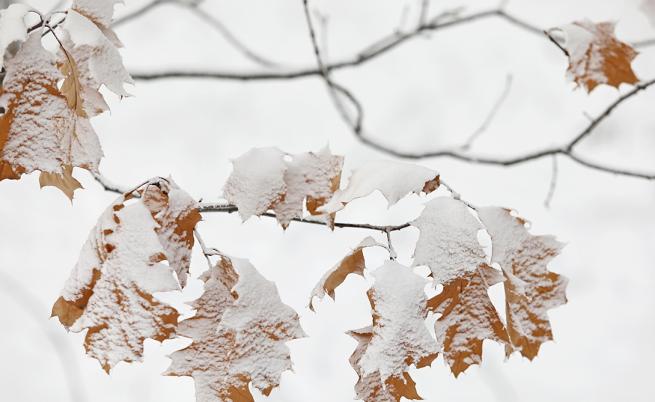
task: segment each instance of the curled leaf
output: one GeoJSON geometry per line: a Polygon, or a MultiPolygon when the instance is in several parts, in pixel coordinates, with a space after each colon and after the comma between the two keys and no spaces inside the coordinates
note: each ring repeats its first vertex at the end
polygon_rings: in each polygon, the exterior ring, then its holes
{"type": "Polygon", "coordinates": [[[493,261],[502,267],[506,277],[505,288],[507,323],[511,344],[506,345],[507,356],[517,349],[524,356],[531,360],[538,355],[541,344],[554,338],[547,312],[551,309],[566,303],[566,294],[567,278],[547,270],[547,266],[554,257],[558,255],[563,245],[551,236],[533,236],[527,230],[523,219],[512,216],[510,210],[494,207],[481,208],[479,214],[492,239],[493,261]]]}

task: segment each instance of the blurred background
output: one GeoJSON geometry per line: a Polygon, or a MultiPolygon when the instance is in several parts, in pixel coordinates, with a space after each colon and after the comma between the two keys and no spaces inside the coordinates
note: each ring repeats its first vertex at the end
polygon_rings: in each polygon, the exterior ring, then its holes
{"type": "MultiPolygon", "coordinates": [[[[653,401],[652,372],[655,326],[655,183],[598,172],[559,158],[557,187],[549,209],[544,204],[551,182],[552,161],[547,158],[509,168],[481,166],[440,158],[416,162],[440,170],[442,177],[468,200],[478,205],[510,206],[532,222],[533,234],[554,234],[569,245],[549,268],[570,278],[568,305],[550,311],[555,336],[532,363],[517,355],[505,360],[502,346],[486,341],[483,362],[455,379],[440,356],[429,368],[411,371],[421,395],[428,401],[653,401]]],[[[614,88],[600,87],[590,95],[565,80],[566,58],[551,42],[494,17],[419,37],[359,67],[336,71],[333,78],[353,91],[364,104],[369,136],[403,151],[425,151],[462,144],[483,121],[505,88],[508,73],[513,77],[508,98],[470,152],[503,157],[565,143],[620,94],[614,88]]],[[[55,188],[39,189],[37,174],[0,184],[0,386],[0,401],[194,402],[193,379],[160,376],[170,362],[166,356],[187,341],[147,342],[145,363],[119,364],[108,377],[96,361],[86,357],[82,346],[83,334],[68,334],[49,314],[91,228],[115,195],[104,192],[87,172],[76,172],[87,190],[77,192],[73,204],[55,188]]],[[[218,200],[233,159],[253,147],[276,146],[290,154],[329,147],[346,158],[344,176],[366,161],[387,157],[359,143],[338,115],[319,76],[293,80],[245,82],[203,79],[138,80],[129,99],[107,94],[112,111],[93,120],[105,152],[100,171],[114,182],[130,187],[152,176],[171,176],[197,199],[218,200]]],[[[357,343],[343,332],[370,324],[370,309],[365,294],[371,278],[350,277],[337,292],[337,300],[318,303],[316,315],[306,308],[309,293],[322,274],[371,232],[292,224],[285,233],[272,218],[253,218],[242,224],[237,214],[206,214],[199,228],[207,243],[231,255],[247,258],[267,277],[277,284],[282,300],[298,311],[308,338],[289,343],[296,371],[283,374],[281,386],[266,400],[278,402],[329,402],[353,400],[356,375],[347,361],[357,343]]],[[[166,3],[116,28],[125,46],[122,55],[130,73],[149,73],[177,69],[192,71],[260,71],[264,69],[235,49],[220,31],[186,7],[166,3]]],[[[205,0],[199,7],[219,20],[248,47],[283,69],[315,65],[301,0],[205,0]]],[[[393,31],[411,29],[418,19],[419,0],[316,0],[311,3],[328,22],[321,28],[328,61],[345,58],[393,31]]],[[[651,89],[624,103],[578,150],[596,162],[655,172],[655,90],[651,89]]],[[[548,28],[584,19],[617,21],[617,37],[628,42],[654,38],[655,30],[639,10],[640,0],[510,0],[505,10],[537,26],[548,28]]],[[[383,224],[407,222],[419,215],[424,198],[411,196],[388,210],[381,194],[352,202],[337,220],[383,224]]],[[[498,1],[432,0],[432,15],[462,6],[465,14],[498,7],[498,1]]],[[[419,231],[411,229],[392,235],[401,262],[409,264],[419,231]]],[[[655,47],[644,48],[632,66],[643,80],[655,77],[655,47]]],[[[199,296],[202,284],[195,279],[182,296],[172,297],[178,306],[199,296]]],[[[117,7],[117,16],[130,14],[148,2],[131,0],[117,7]]],[[[197,250],[191,271],[197,276],[207,265],[197,250]]],[[[46,12],[58,1],[35,0],[28,3],[46,12]]],[[[383,263],[385,255],[369,252],[371,268],[383,263]]],[[[502,288],[492,289],[493,300],[502,310],[502,288]]]]}

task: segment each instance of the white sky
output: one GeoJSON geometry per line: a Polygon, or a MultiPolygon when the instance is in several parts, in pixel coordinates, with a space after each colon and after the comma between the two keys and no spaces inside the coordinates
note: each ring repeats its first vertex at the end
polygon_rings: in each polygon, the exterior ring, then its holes
{"type": "MultiPolygon", "coordinates": [[[[655,321],[655,266],[652,248],[655,241],[655,188],[653,183],[596,172],[561,159],[557,190],[550,211],[542,205],[549,186],[551,166],[547,159],[508,169],[469,165],[443,158],[420,163],[436,170],[465,198],[478,205],[512,206],[533,223],[533,233],[552,233],[569,245],[550,268],[570,278],[569,304],[550,312],[556,342],[547,343],[532,364],[516,355],[504,363],[502,346],[485,342],[484,364],[454,379],[440,357],[431,367],[412,372],[420,393],[427,401],[650,401],[655,321]]],[[[594,115],[617,97],[617,90],[601,87],[590,96],[565,81],[566,59],[551,43],[498,20],[487,20],[419,38],[357,69],[339,71],[334,77],[355,92],[365,104],[368,130],[380,140],[404,150],[429,150],[461,142],[477,127],[501,91],[508,72],[515,77],[509,100],[472,151],[505,156],[565,142],[586,126],[585,112],[594,115]]],[[[321,81],[316,77],[286,82],[249,83],[201,80],[138,81],[133,97],[120,101],[110,95],[112,112],[94,120],[106,154],[100,169],[109,179],[130,186],[150,177],[170,175],[194,197],[216,201],[233,159],[254,146],[277,146],[288,152],[316,151],[328,143],[334,152],[346,156],[346,170],[382,156],[358,143],[338,117],[321,81]]],[[[68,356],[67,368],[79,371],[78,391],[91,401],[193,402],[193,380],[159,376],[179,342],[146,343],[146,363],[119,366],[107,377],[97,362],[83,355],[82,334],[69,334],[48,315],[91,227],[114,196],[103,192],[87,173],[78,173],[87,190],[77,193],[73,206],[57,189],[39,190],[37,175],[0,185],[0,303],[4,308],[0,334],[0,401],[71,401],[64,371],[47,333],[56,340],[57,349],[68,356]],[[19,287],[34,295],[36,304],[20,299],[19,287]]],[[[368,324],[367,280],[351,277],[337,292],[337,302],[319,302],[316,315],[306,309],[307,298],[318,278],[369,233],[292,224],[285,234],[273,220],[254,218],[242,225],[237,215],[208,214],[200,228],[207,242],[229,254],[250,259],[263,275],[277,283],[282,299],[298,311],[309,338],[290,343],[296,373],[284,373],[281,386],[267,400],[329,402],[353,400],[356,375],[347,362],[356,342],[343,333],[368,324]]],[[[253,70],[258,68],[230,48],[221,36],[183,9],[165,6],[117,30],[125,45],[124,60],[131,71],[155,71],[173,67],[195,70],[224,68],[253,70]]],[[[270,58],[292,66],[314,63],[300,0],[207,0],[205,6],[248,44],[270,58]]],[[[579,150],[585,154],[617,166],[655,171],[655,118],[652,112],[655,89],[626,102],[579,150]]],[[[404,5],[418,2],[395,0],[320,0],[313,3],[331,18],[328,27],[330,58],[344,57],[397,28],[404,5]]],[[[584,18],[618,21],[617,34],[628,41],[654,37],[655,31],[638,9],[638,0],[511,0],[508,11],[544,28],[584,18]]],[[[422,200],[412,196],[387,211],[384,199],[378,195],[353,202],[337,219],[375,223],[400,223],[417,217],[422,200]]],[[[393,236],[401,262],[409,263],[418,232],[414,228],[393,236]]],[[[433,0],[435,12],[465,4],[470,12],[495,7],[496,1],[433,0]]],[[[633,66],[644,80],[655,76],[655,49],[644,49],[633,66]]],[[[196,252],[193,272],[205,269],[205,262],[196,252]]],[[[383,263],[383,254],[371,253],[372,267],[383,263]]],[[[196,281],[185,297],[188,301],[198,294],[196,281]]],[[[39,0],[33,4],[45,9],[56,1],[39,0]]],[[[142,2],[129,1],[120,14],[142,2]]],[[[494,288],[495,302],[503,291],[494,288]]]]}

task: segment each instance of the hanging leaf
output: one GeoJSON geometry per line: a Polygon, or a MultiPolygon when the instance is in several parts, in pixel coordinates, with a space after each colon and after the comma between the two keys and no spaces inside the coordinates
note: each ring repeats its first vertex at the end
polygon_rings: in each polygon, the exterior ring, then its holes
{"type": "Polygon", "coordinates": [[[477,269],[445,284],[442,292],[428,301],[429,310],[442,315],[435,323],[435,333],[439,350],[443,349],[444,357],[456,377],[473,364],[480,364],[482,359],[482,348],[483,340],[488,339],[503,343],[509,342],[507,333],[487,293],[487,288],[504,280],[502,274],[485,264],[481,264],[477,269]]]}
{"type": "MultiPolygon", "coordinates": [[[[285,229],[293,219],[303,218],[303,203],[311,215],[323,215],[317,210],[328,201],[339,187],[343,162],[343,157],[332,155],[330,149],[326,148],[317,154],[311,152],[293,155],[291,161],[286,163],[287,167],[284,173],[284,179],[286,186],[286,192],[282,201],[275,205],[274,209],[278,220],[285,229]]],[[[326,223],[333,228],[334,220],[334,214],[326,215],[326,223]]]]}
{"type": "Polygon", "coordinates": [[[202,219],[198,207],[198,203],[176,184],[171,179],[154,182],[141,191],[143,203],[150,212],[157,225],[156,230],[159,240],[164,249],[167,260],[176,273],[182,287],[186,286],[186,281],[190,266],[191,254],[194,243],[194,229],[197,223],[202,219]]]}
{"type": "Polygon", "coordinates": [[[336,192],[330,201],[318,210],[327,213],[334,213],[344,208],[346,204],[356,199],[370,195],[376,190],[381,192],[391,206],[410,193],[430,193],[436,190],[440,184],[440,177],[436,171],[415,165],[393,161],[379,161],[366,164],[353,172],[346,188],[336,192]]]}
{"type": "Polygon", "coordinates": [[[371,237],[367,237],[349,254],[323,276],[317,284],[311,294],[309,304],[310,310],[314,311],[313,298],[318,297],[321,301],[327,294],[335,301],[335,291],[337,287],[341,285],[349,274],[355,274],[363,276],[365,267],[365,260],[363,250],[366,248],[377,246],[387,249],[387,246],[377,242],[371,237]]]}
{"type": "MultiPolygon", "coordinates": [[[[311,215],[326,215],[319,210],[338,188],[343,161],[342,157],[332,155],[327,148],[318,153],[312,152],[289,156],[276,148],[255,148],[233,161],[234,169],[223,189],[225,199],[237,206],[240,215],[244,221],[253,215],[261,215],[270,210],[274,210],[279,223],[286,229],[291,221],[303,217],[303,205],[311,215]]],[[[334,222],[334,215],[327,214],[325,218],[326,224],[332,227],[334,222]]]]}
{"type": "Polygon", "coordinates": [[[566,294],[567,278],[547,270],[547,266],[554,257],[558,255],[563,245],[551,236],[533,236],[526,229],[525,220],[511,215],[511,211],[496,207],[480,208],[479,215],[492,239],[493,256],[492,261],[502,267],[506,277],[505,288],[507,322],[511,344],[506,347],[507,356],[517,349],[523,356],[531,360],[538,354],[541,344],[554,338],[546,311],[566,303],[566,294]]]}
{"type": "Polygon", "coordinates": [[[634,84],[639,81],[631,67],[631,63],[638,53],[629,45],[618,40],[614,34],[615,24],[611,22],[594,23],[588,20],[584,20],[551,30],[550,32],[562,32],[564,36],[562,46],[566,49],[569,59],[568,75],[570,79],[590,92],[602,83],[618,88],[622,83],[634,84]]]}
{"type": "Polygon", "coordinates": [[[249,390],[249,383],[266,395],[279,385],[282,372],[292,369],[287,341],[306,336],[300,326],[298,316],[292,309],[281,302],[275,285],[261,276],[247,260],[223,258],[213,269],[205,273],[202,278],[205,282],[205,292],[194,304],[196,315],[180,324],[179,333],[192,339],[191,346],[171,354],[172,364],[165,374],[172,376],[192,376],[196,384],[196,401],[201,402],[252,402],[253,398],[249,390]]]}
{"type": "Polygon", "coordinates": [[[372,308],[373,326],[350,332],[358,341],[358,345],[350,360],[353,367],[360,377],[355,387],[358,399],[362,399],[367,402],[400,401],[402,397],[409,399],[421,399],[415,388],[415,384],[408,372],[411,366],[418,368],[429,366],[436,357],[438,352],[436,345],[425,324],[426,311],[425,280],[412,272],[409,268],[392,261],[388,261],[374,272],[375,282],[368,295],[372,308]]]}
{"type": "Polygon", "coordinates": [[[484,228],[469,211],[468,207],[460,201],[447,197],[438,197],[428,203],[419,218],[411,224],[421,231],[414,254],[414,266],[427,265],[430,269],[433,277],[437,283],[442,284],[464,276],[476,270],[479,265],[487,261],[484,251],[478,240],[477,233],[484,228]]]}
{"type": "MultiPolygon", "coordinates": [[[[84,345],[88,354],[100,362],[104,370],[108,372],[120,361],[130,362],[141,361],[143,354],[143,341],[148,338],[161,341],[174,337],[178,316],[177,310],[155,299],[153,293],[178,290],[179,286],[170,267],[162,263],[167,257],[167,250],[162,245],[157,232],[158,224],[142,200],[129,200],[130,196],[122,196],[108,208],[92,231],[82,250],[79,260],[67,282],[60,297],[53,306],[52,316],[57,316],[63,325],[74,332],[80,332],[87,329],[84,345]]],[[[158,195],[151,195],[150,191],[160,192],[164,184],[157,180],[149,182],[142,191],[144,200],[162,198],[158,195]]]]}
{"type": "Polygon", "coordinates": [[[7,110],[0,118],[0,180],[9,179],[18,179],[23,175],[38,170],[45,174],[41,179],[41,185],[56,185],[72,200],[74,190],[81,187],[78,181],[72,177],[73,167],[80,167],[96,173],[102,153],[98,139],[89,121],[69,107],[67,98],[58,90],[57,83],[64,78],[55,66],[54,56],[41,46],[41,30],[35,30],[28,38],[17,54],[6,63],[7,72],[0,97],[0,104],[7,110]]]}

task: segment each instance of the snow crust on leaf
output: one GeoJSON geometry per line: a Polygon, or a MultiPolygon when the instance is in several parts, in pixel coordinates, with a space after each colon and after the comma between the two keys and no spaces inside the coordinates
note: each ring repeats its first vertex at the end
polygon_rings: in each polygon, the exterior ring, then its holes
{"type": "Polygon", "coordinates": [[[131,96],[124,88],[124,83],[133,84],[134,82],[125,68],[119,51],[102,30],[91,20],[74,10],[69,10],[66,20],[63,27],[68,33],[70,41],[77,47],[71,51],[76,57],[78,64],[83,61],[88,72],[90,83],[104,84],[110,90],[120,96],[131,96]]]}
{"type": "Polygon", "coordinates": [[[447,197],[438,197],[428,203],[418,219],[411,224],[419,229],[420,233],[414,254],[414,266],[427,265],[430,269],[436,283],[443,284],[472,272],[476,270],[479,265],[486,262],[487,258],[482,247],[478,241],[477,234],[483,227],[469,211],[467,206],[460,201],[447,197]]]}
{"type": "MultiPolygon", "coordinates": [[[[317,153],[310,152],[293,155],[291,161],[286,162],[287,168],[284,173],[284,179],[286,186],[286,192],[283,200],[275,206],[276,216],[281,225],[286,228],[292,220],[303,216],[303,204],[305,204],[308,211],[311,215],[322,215],[317,210],[328,201],[339,187],[343,162],[343,157],[332,155],[330,149],[326,148],[317,153]]],[[[334,214],[325,216],[327,225],[333,226],[334,221],[334,214]]]]}
{"type": "Polygon", "coordinates": [[[202,277],[205,282],[205,293],[193,304],[197,311],[196,316],[182,322],[179,331],[181,335],[190,337],[193,341],[189,347],[171,354],[172,364],[165,374],[172,376],[192,376],[196,384],[196,398],[198,402],[241,401],[254,401],[248,386],[249,382],[267,396],[279,384],[282,372],[292,369],[289,350],[285,342],[305,336],[295,311],[281,302],[275,285],[261,276],[248,261],[223,257],[220,263],[202,277]]]}
{"type": "Polygon", "coordinates": [[[254,148],[232,161],[233,165],[233,171],[223,189],[224,197],[231,203],[235,204],[243,221],[254,215],[260,215],[273,208],[284,199],[284,195],[286,191],[286,185],[284,179],[284,174],[286,170],[286,165],[283,152],[276,148],[254,148]]]}
{"type": "Polygon", "coordinates": [[[445,284],[442,292],[428,301],[429,310],[442,315],[435,323],[435,333],[439,350],[443,349],[444,357],[456,377],[471,365],[481,363],[483,340],[488,339],[507,344],[509,340],[506,330],[500,318],[487,293],[487,288],[504,280],[501,273],[483,263],[475,270],[445,284]]]}
{"type": "Polygon", "coordinates": [[[511,344],[506,347],[507,356],[517,349],[525,357],[532,359],[536,356],[542,343],[553,339],[552,331],[547,311],[566,303],[566,294],[567,278],[549,271],[547,267],[551,260],[558,255],[563,245],[551,236],[532,236],[526,228],[524,220],[511,215],[511,211],[496,207],[487,207],[479,210],[479,215],[492,239],[492,261],[502,267],[506,277],[505,288],[507,323],[511,344]]]}
{"type": "Polygon", "coordinates": [[[648,18],[651,24],[655,27],[655,0],[642,0],[641,9],[643,12],[648,18]]]}
{"type": "Polygon", "coordinates": [[[288,156],[277,148],[254,148],[233,161],[233,171],[223,189],[224,197],[231,203],[236,205],[240,215],[244,221],[253,215],[260,215],[270,210],[274,210],[279,223],[286,229],[291,221],[303,217],[303,205],[311,215],[323,215],[327,225],[333,227],[335,215],[322,213],[319,209],[332,196],[339,186],[343,157],[332,155],[328,147],[317,153],[311,152],[288,156]]]}
{"type": "Polygon", "coordinates": [[[150,212],[157,225],[156,230],[159,240],[164,249],[165,254],[170,266],[174,269],[182,286],[186,286],[186,281],[190,266],[191,255],[194,242],[194,228],[201,218],[197,202],[187,193],[178,186],[172,179],[158,181],[152,185],[147,186],[142,193],[143,202],[150,212]]]}
{"type": "Polygon", "coordinates": [[[436,358],[438,349],[425,324],[427,312],[424,288],[427,280],[415,274],[409,268],[394,261],[388,261],[374,272],[375,283],[367,293],[372,306],[373,322],[372,327],[350,332],[360,342],[351,359],[351,364],[360,377],[356,387],[357,397],[369,402],[388,401],[398,402],[403,397],[410,399],[420,399],[415,389],[415,385],[408,372],[409,368],[413,365],[419,368],[427,366],[436,358]]]}
{"type": "Polygon", "coordinates": [[[64,78],[55,66],[54,56],[43,48],[41,41],[42,30],[35,30],[28,38],[16,55],[7,62],[6,67],[7,72],[0,97],[0,104],[5,107],[6,113],[0,117],[0,179],[18,179],[22,175],[38,170],[47,174],[41,181],[43,185],[56,185],[72,199],[73,189],[82,187],[72,176],[73,167],[81,167],[96,173],[102,152],[98,139],[88,119],[78,115],[69,106],[66,98],[59,90],[57,86],[58,81],[64,78]]]}
{"type": "Polygon", "coordinates": [[[142,360],[144,339],[149,338],[160,341],[174,337],[178,315],[175,309],[156,300],[152,293],[178,290],[179,286],[170,267],[160,262],[165,259],[165,252],[155,231],[157,225],[150,212],[140,200],[128,204],[124,197],[120,197],[103,214],[84,245],[78,262],[66,283],[61,295],[54,305],[52,315],[57,317],[65,327],[75,332],[80,332],[87,329],[84,345],[88,354],[100,362],[104,370],[108,372],[120,361],[132,362],[142,360]]]}
{"type": "Polygon", "coordinates": [[[7,8],[0,11],[0,68],[4,67],[4,59],[8,49],[10,54],[14,54],[17,49],[12,49],[12,45],[25,41],[27,37],[27,26],[24,19],[30,9],[27,5],[21,4],[12,4],[7,8]]]}
{"type": "Polygon", "coordinates": [[[322,277],[317,284],[310,295],[309,308],[314,311],[313,299],[317,296],[320,301],[324,298],[327,293],[335,301],[335,291],[337,287],[341,285],[349,274],[355,274],[363,276],[365,267],[365,260],[363,250],[366,248],[377,246],[388,249],[387,246],[378,242],[370,236],[360,242],[360,244],[322,277]]]}
{"type": "Polygon", "coordinates": [[[91,20],[96,24],[102,27],[109,28],[113,19],[115,4],[122,4],[123,0],[74,0],[71,9],[91,20]]]}
{"type": "Polygon", "coordinates": [[[600,84],[606,84],[618,88],[621,83],[634,84],[639,81],[631,67],[631,63],[638,53],[629,45],[618,40],[614,34],[615,24],[611,22],[594,23],[587,20],[572,23],[556,29],[562,31],[564,35],[563,47],[567,50],[569,58],[569,66],[567,72],[569,79],[575,82],[590,92],[600,84]]]}
{"type": "Polygon", "coordinates": [[[334,213],[344,208],[346,204],[358,198],[365,197],[377,190],[381,192],[391,206],[410,193],[418,193],[422,192],[429,193],[437,189],[439,185],[439,172],[421,166],[394,161],[375,161],[364,165],[353,172],[345,189],[337,191],[329,202],[318,210],[327,213],[334,213]]]}

